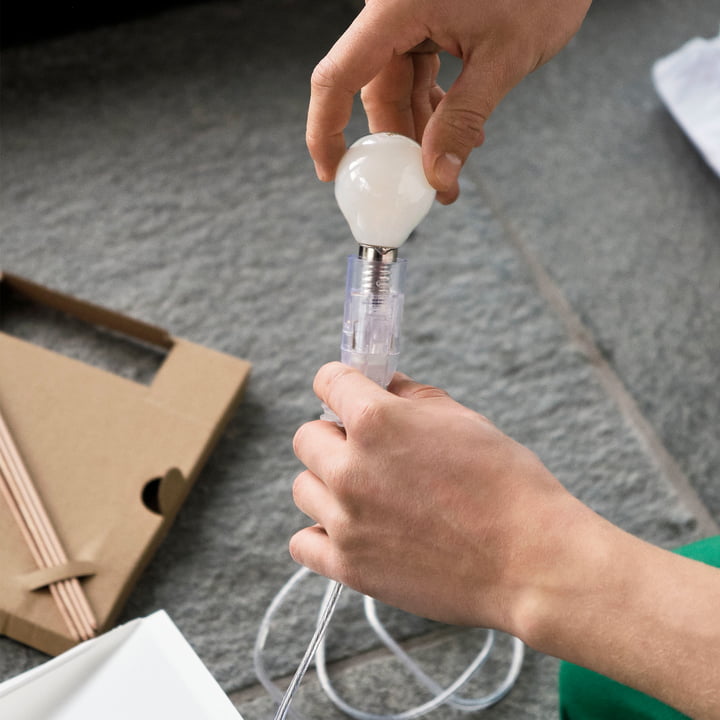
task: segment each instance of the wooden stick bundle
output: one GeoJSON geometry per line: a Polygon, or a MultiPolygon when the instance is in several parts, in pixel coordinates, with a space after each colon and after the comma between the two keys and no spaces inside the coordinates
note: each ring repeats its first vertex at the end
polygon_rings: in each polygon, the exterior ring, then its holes
{"type": "MultiPolygon", "coordinates": [[[[66,563],[68,559],[6,424],[0,411],[0,488],[39,568],[52,567],[66,563]]],[[[70,578],[50,584],[49,589],[74,640],[79,641],[88,639],[96,635],[97,623],[86,597],[77,578],[70,578]]]]}

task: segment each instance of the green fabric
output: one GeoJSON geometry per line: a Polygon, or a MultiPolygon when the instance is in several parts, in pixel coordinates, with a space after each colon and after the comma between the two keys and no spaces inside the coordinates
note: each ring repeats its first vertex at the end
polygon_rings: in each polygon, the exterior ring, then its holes
{"type": "MultiPolygon", "coordinates": [[[[560,714],[562,720],[683,720],[687,716],[653,698],[584,668],[563,661],[559,674],[560,714]]],[[[715,536],[691,544],[675,550],[676,553],[720,568],[720,536],[715,536]]]]}

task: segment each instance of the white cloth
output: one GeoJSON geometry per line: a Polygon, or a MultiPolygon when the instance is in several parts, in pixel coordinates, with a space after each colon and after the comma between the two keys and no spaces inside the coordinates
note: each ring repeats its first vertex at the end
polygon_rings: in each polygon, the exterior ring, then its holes
{"type": "Polygon", "coordinates": [[[720,35],[712,39],[694,38],[669,55],[656,61],[652,69],[652,75],[656,90],[670,112],[714,171],[720,177],[720,35]]]}

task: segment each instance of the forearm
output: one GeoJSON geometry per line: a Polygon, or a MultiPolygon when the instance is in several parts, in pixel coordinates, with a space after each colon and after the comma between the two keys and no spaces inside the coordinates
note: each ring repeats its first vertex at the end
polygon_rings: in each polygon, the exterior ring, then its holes
{"type": "Polygon", "coordinates": [[[578,533],[571,533],[552,570],[540,573],[517,608],[518,633],[532,647],[593,670],[654,697],[699,720],[720,719],[720,573],[714,568],[655,547],[620,530],[598,517],[584,517],[588,510],[583,507],[577,518],[578,533]]]}

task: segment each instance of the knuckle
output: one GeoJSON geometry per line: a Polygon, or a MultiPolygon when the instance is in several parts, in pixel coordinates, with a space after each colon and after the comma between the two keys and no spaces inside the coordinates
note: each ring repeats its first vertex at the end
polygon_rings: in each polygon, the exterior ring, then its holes
{"type": "Polygon", "coordinates": [[[306,480],[306,472],[302,472],[294,479],[292,487],[292,497],[295,505],[299,506],[300,505],[303,492],[303,488],[305,484],[306,480]]]}
{"type": "Polygon", "coordinates": [[[474,108],[466,107],[464,108],[454,108],[444,113],[443,120],[448,132],[457,145],[469,150],[474,147],[478,137],[482,135],[487,117],[481,112],[474,108]]]}
{"type": "Polygon", "coordinates": [[[474,414],[478,421],[485,426],[494,430],[495,428],[494,423],[485,415],[481,413],[477,412],[474,414]]]}
{"type": "Polygon", "coordinates": [[[355,520],[346,509],[339,510],[333,519],[333,523],[332,532],[335,543],[339,550],[344,553],[351,551],[355,544],[355,520]]]}
{"type": "Polygon", "coordinates": [[[451,396],[444,390],[431,385],[422,385],[414,389],[413,394],[413,399],[429,399],[440,398],[447,399],[451,396]]]}
{"type": "Polygon", "coordinates": [[[296,431],[292,439],[292,445],[293,451],[296,457],[298,456],[299,452],[300,443],[300,439],[302,435],[302,426],[296,430],[296,431]]]}
{"type": "Polygon", "coordinates": [[[402,93],[398,94],[396,91],[388,89],[382,90],[370,85],[361,89],[360,94],[364,109],[368,112],[375,112],[384,109],[389,109],[397,113],[403,113],[411,109],[413,93],[402,93]]]}
{"type": "Polygon", "coordinates": [[[380,432],[390,419],[391,410],[390,405],[386,402],[375,399],[375,400],[364,403],[360,408],[354,421],[353,426],[354,433],[361,441],[374,438],[380,432]]]}
{"type": "Polygon", "coordinates": [[[344,546],[336,546],[335,560],[335,571],[344,584],[363,594],[371,594],[372,588],[370,580],[372,563],[369,558],[365,546],[357,540],[344,546]]]}
{"type": "Polygon", "coordinates": [[[294,435],[292,441],[292,445],[295,456],[299,458],[302,450],[303,438],[305,433],[306,423],[297,429],[294,435]]]}
{"type": "Polygon", "coordinates": [[[315,132],[308,127],[306,131],[305,139],[306,145],[309,150],[311,155],[323,147],[323,138],[315,132]]]}
{"type": "Polygon", "coordinates": [[[327,55],[316,65],[311,75],[311,87],[316,90],[325,90],[335,88],[338,84],[338,79],[340,75],[339,68],[337,64],[331,56],[327,55]]]}
{"type": "Polygon", "coordinates": [[[356,590],[363,593],[363,573],[358,570],[355,563],[352,558],[348,557],[343,554],[337,560],[338,577],[342,578],[343,584],[356,590]]]}
{"type": "Polygon", "coordinates": [[[355,466],[350,458],[346,457],[338,460],[328,481],[334,494],[346,505],[351,504],[357,487],[355,466]]]}
{"type": "Polygon", "coordinates": [[[352,563],[337,546],[333,546],[333,551],[328,558],[327,574],[328,576],[349,587],[353,587],[354,576],[352,563]]]}
{"type": "Polygon", "coordinates": [[[332,362],[321,367],[316,374],[313,382],[313,386],[316,393],[320,398],[328,401],[328,404],[332,404],[333,396],[339,392],[338,387],[340,383],[347,373],[352,372],[349,367],[338,362],[332,362]]]}
{"type": "Polygon", "coordinates": [[[288,549],[291,556],[293,560],[303,565],[302,560],[301,543],[298,537],[298,534],[291,536],[288,545],[288,549]]]}

